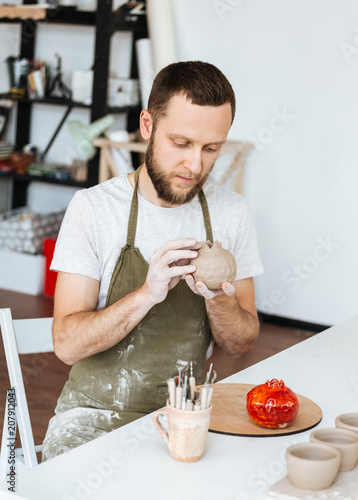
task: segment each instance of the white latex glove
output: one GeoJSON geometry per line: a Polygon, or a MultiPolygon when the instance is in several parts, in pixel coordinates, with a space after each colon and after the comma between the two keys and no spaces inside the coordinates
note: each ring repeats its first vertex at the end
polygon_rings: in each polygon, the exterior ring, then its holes
{"type": "Polygon", "coordinates": [[[217,290],[212,290],[207,288],[207,287],[204,283],[200,281],[196,282],[195,281],[192,275],[186,275],[185,278],[188,285],[193,292],[204,297],[206,299],[212,299],[220,295],[227,294],[225,295],[230,296],[235,293],[235,289],[234,285],[228,282],[222,283],[222,288],[217,290]]]}
{"type": "Polygon", "coordinates": [[[198,253],[197,250],[201,247],[201,243],[194,239],[190,238],[183,238],[167,242],[163,247],[158,248],[154,253],[151,259],[149,268],[146,279],[145,286],[149,295],[149,300],[152,305],[162,302],[166,297],[169,291],[178,284],[182,276],[194,272],[197,267],[189,264],[190,260],[197,257],[198,253]]]}

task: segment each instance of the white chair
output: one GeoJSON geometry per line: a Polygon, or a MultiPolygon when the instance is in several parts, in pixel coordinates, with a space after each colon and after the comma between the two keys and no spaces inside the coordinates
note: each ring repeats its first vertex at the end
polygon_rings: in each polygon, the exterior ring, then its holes
{"type": "MultiPolygon", "coordinates": [[[[10,387],[15,389],[16,398],[15,427],[17,421],[22,448],[15,451],[17,465],[19,466],[16,470],[31,468],[38,464],[36,453],[42,451],[42,446],[35,446],[30,419],[20,361],[19,354],[23,354],[53,352],[52,333],[51,334],[53,318],[12,320],[11,309],[0,309],[0,323],[10,383],[10,387]]],[[[0,459],[0,480],[4,480],[9,471],[8,459],[10,451],[8,444],[8,438],[9,420],[12,428],[13,422],[8,415],[8,398],[6,398],[5,410],[0,459]]]]}

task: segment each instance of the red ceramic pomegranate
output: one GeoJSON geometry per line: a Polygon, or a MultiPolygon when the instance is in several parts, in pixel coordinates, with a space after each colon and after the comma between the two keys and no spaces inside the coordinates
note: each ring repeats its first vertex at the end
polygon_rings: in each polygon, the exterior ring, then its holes
{"type": "Polygon", "coordinates": [[[262,427],[271,428],[285,428],[292,424],[296,417],[299,409],[299,402],[295,393],[284,384],[283,380],[272,379],[264,384],[255,386],[247,395],[247,403],[246,407],[249,416],[254,423],[262,427]]]}

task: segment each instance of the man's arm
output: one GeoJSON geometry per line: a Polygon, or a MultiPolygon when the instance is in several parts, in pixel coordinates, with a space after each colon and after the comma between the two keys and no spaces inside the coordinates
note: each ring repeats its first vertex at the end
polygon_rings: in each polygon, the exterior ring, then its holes
{"type": "Polygon", "coordinates": [[[238,358],[250,351],[259,331],[259,323],[255,303],[255,295],[253,278],[248,278],[236,281],[232,284],[228,283],[223,283],[222,288],[223,290],[219,292],[208,290],[206,286],[200,282],[194,283],[193,277],[186,277],[187,281],[192,290],[204,296],[208,315],[213,336],[217,344],[228,354],[233,357],[238,358]]]}
{"type": "Polygon", "coordinates": [[[98,297],[99,284],[97,280],[82,275],[59,272],[56,285],[53,330],[53,336],[54,350],[57,356],[67,364],[72,365],[82,359],[112,347],[128,334],[131,329],[136,326],[149,310],[147,303],[144,299],[144,292],[140,289],[128,295],[107,308],[99,311],[95,311],[98,297]]]}
{"type": "Polygon", "coordinates": [[[64,362],[71,365],[82,359],[111,348],[126,336],[143,318],[154,305],[164,300],[169,290],[179,282],[183,274],[193,272],[196,266],[189,265],[189,261],[198,255],[196,249],[200,247],[196,240],[185,238],[169,242],[155,252],[151,260],[146,280],[143,286],[124,297],[105,309],[95,311],[97,303],[99,290],[99,282],[95,279],[76,274],[59,272],[56,285],[53,330],[53,340],[55,353],[64,362]]]}
{"type": "Polygon", "coordinates": [[[231,295],[221,294],[211,299],[206,299],[205,301],[213,336],[217,344],[226,352],[233,357],[237,358],[249,352],[259,332],[259,323],[255,303],[255,297],[253,277],[233,282],[235,292],[231,295]]]}

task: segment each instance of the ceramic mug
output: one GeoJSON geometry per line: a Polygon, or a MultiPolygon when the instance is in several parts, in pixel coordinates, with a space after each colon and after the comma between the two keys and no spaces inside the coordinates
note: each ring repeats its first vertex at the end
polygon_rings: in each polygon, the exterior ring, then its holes
{"type": "Polygon", "coordinates": [[[291,483],[296,487],[309,490],[322,490],[328,488],[332,483],[337,475],[341,459],[341,454],[336,448],[323,444],[310,442],[308,443],[301,443],[293,445],[287,448],[286,453],[286,461],[288,476],[291,483]]]}
{"type": "Polygon", "coordinates": [[[358,434],[348,430],[339,428],[325,428],[321,429],[317,429],[310,434],[310,441],[329,445],[335,447],[341,454],[341,462],[339,472],[344,472],[351,471],[355,466],[358,460],[358,434]]]}
{"type": "Polygon", "coordinates": [[[335,422],[336,427],[338,428],[342,428],[348,430],[358,433],[358,413],[346,413],[336,417],[335,422]]]}
{"type": "Polygon", "coordinates": [[[212,406],[204,410],[195,411],[191,410],[184,410],[176,409],[168,404],[165,408],[160,409],[155,412],[153,416],[153,421],[156,428],[163,438],[169,450],[171,456],[178,461],[187,462],[194,462],[200,460],[204,453],[209,426],[212,406]],[[163,427],[161,420],[162,416],[166,416],[168,424],[168,428],[163,427]]]}

